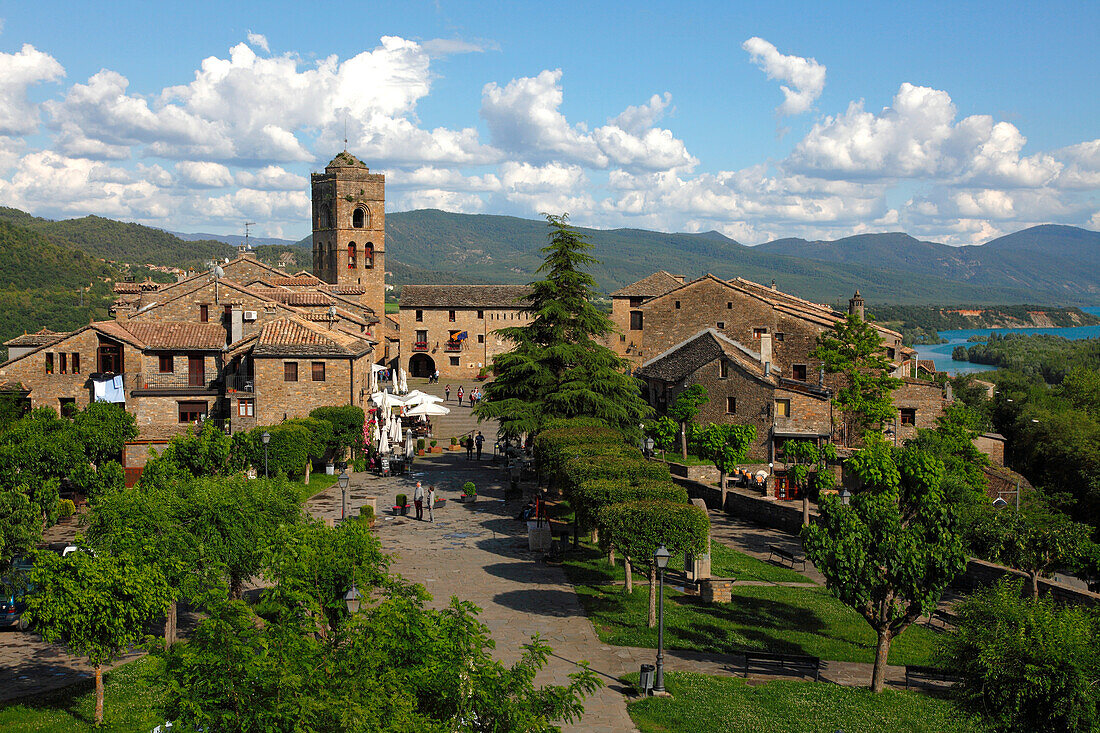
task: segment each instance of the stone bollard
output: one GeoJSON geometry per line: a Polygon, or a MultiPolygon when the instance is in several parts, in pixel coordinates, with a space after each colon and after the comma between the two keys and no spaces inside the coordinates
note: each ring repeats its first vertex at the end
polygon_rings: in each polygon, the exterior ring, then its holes
{"type": "MultiPolygon", "coordinates": [[[[689,556],[685,558],[685,570],[691,580],[697,583],[711,577],[711,539],[708,533],[706,548],[706,552],[696,556],[689,556]]],[[[707,508],[705,501],[700,498],[691,499],[691,503],[706,512],[707,508]]]]}
{"type": "Polygon", "coordinates": [[[701,597],[704,602],[713,603],[729,603],[732,599],[731,591],[733,579],[726,579],[711,578],[701,581],[701,597]]]}

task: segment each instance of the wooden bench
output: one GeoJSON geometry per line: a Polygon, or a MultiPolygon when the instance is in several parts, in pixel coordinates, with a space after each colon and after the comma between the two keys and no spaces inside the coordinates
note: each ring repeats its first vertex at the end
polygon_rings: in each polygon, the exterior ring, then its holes
{"type": "Polygon", "coordinates": [[[911,682],[940,682],[948,684],[953,684],[959,681],[959,678],[940,668],[917,665],[906,665],[905,670],[905,689],[909,690],[911,682]]]}
{"type": "Polygon", "coordinates": [[[821,659],[817,657],[802,655],[766,653],[762,652],[750,652],[745,654],[744,673],[745,678],[751,673],[777,674],[794,671],[801,676],[812,675],[815,682],[820,680],[821,659]]]}
{"type": "Polygon", "coordinates": [[[792,571],[796,563],[801,564],[802,569],[805,570],[805,558],[799,559],[791,552],[779,546],[773,545],[769,545],[769,561],[773,556],[777,556],[782,560],[789,561],[792,571]]]}
{"type": "Polygon", "coordinates": [[[936,609],[929,617],[927,624],[931,628],[937,621],[941,627],[945,629],[949,627],[956,627],[959,621],[957,614],[946,610],[936,609]]]}

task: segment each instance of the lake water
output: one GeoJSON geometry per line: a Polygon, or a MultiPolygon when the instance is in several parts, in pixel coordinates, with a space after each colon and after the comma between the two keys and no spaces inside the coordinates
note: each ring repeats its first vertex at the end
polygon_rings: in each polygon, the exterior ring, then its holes
{"type": "MultiPolygon", "coordinates": [[[[941,337],[948,340],[947,344],[931,345],[919,345],[915,347],[921,359],[933,359],[938,370],[954,374],[991,370],[997,367],[957,361],[951,358],[951,353],[956,346],[968,345],[968,339],[972,336],[987,336],[993,333],[1003,334],[1012,333],[1037,334],[1050,334],[1057,335],[1073,340],[1093,338],[1100,338],[1100,325],[1059,328],[1018,328],[974,329],[943,331],[939,332],[941,337]]],[[[1100,316],[1100,306],[1082,308],[1083,311],[1100,316]]]]}

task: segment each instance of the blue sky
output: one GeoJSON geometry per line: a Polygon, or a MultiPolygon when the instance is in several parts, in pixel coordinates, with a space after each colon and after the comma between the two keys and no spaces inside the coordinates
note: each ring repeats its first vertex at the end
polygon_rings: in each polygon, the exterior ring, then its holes
{"type": "Polygon", "coordinates": [[[296,238],[308,233],[308,175],[340,149],[346,120],[350,150],[387,175],[389,211],[426,207],[527,216],[567,210],[580,225],[690,231],[715,229],[749,244],[783,236],[831,238],[859,232],[904,230],[923,238],[965,245],[1045,221],[1100,229],[1100,57],[1096,42],[1100,3],[844,3],[433,3],[114,3],[91,12],[74,3],[40,2],[0,6],[0,202],[56,218],[94,213],[179,230],[237,233],[245,220],[259,222],[259,233],[296,238]]]}

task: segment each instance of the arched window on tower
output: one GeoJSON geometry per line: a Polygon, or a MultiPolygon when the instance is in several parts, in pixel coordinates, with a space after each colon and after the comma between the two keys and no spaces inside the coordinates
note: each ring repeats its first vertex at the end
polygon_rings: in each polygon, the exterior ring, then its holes
{"type": "Polygon", "coordinates": [[[348,269],[355,269],[357,265],[356,261],[357,251],[357,246],[355,242],[350,242],[348,245],[348,269]]]}
{"type": "Polygon", "coordinates": [[[318,211],[318,229],[328,229],[332,227],[331,218],[331,210],[327,204],[320,204],[318,211]]]}
{"type": "Polygon", "coordinates": [[[352,223],[353,228],[363,228],[368,224],[367,210],[362,207],[354,209],[352,223]]]}
{"type": "Polygon", "coordinates": [[[374,264],[374,249],[373,244],[368,242],[364,247],[364,268],[373,268],[374,264]]]}

